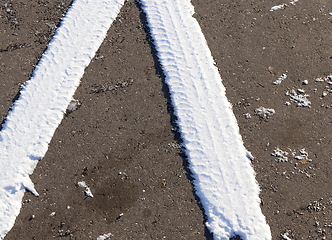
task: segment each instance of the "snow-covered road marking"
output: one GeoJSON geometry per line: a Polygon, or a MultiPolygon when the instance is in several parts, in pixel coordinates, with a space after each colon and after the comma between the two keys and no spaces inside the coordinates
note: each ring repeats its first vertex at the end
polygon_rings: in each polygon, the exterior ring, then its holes
{"type": "Polygon", "coordinates": [[[206,224],[214,235],[215,239],[227,239],[236,234],[240,235],[243,239],[271,239],[270,229],[265,220],[260,208],[259,188],[255,179],[255,174],[248,158],[248,153],[244,146],[232,108],[225,95],[225,89],[204,37],[196,20],[192,17],[194,9],[189,0],[141,0],[158,54],[171,94],[171,98],[186,151],[195,180],[194,182],[196,193],[200,198],[208,219],[206,224]]]}
{"type": "Polygon", "coordinates": [[[47,150],[54,132],[60,123],[84,72],[85,67],[89,64],[105,37],[108,29],[118,14],[125,0],[76,0],[68,11],[55,35],[49,44],[39,63],[35,69],[32,77],[25,85],[21,92],[20,98],[14,103],[13,110],[9,112],[0,135],[0,240],[11,229],[20,210],[22,197],[26,188],[38,196],[33,184],[28,176],[32,173],[39,159],[43,157],[47,150]]]}

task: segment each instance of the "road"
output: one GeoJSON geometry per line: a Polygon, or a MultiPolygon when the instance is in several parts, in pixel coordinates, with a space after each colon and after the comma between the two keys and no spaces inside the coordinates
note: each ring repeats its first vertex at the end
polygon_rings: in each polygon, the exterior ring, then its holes
{"type": "MultiPolygon", "coordinates": [[[[145,19],[136,3],[127,0],[118,18],[109,31],[107,37],[88,68],[74,97],[83,103],[79,109],[65,117],[55,134],[46,155],[39,163],[31,178],[41,196],[37,198],[30,193],[25,194],[21,213],[7,239],[44,239],[69,235],[78,239],[95,238],[110,231],[115,239],[135,238],[139,239],[160,238],[206,239],[212,237],[203,224],[204,216],[193,190],[187,161],[176,145],[178,136],[172,125],[174,118],[167,88],[147,35],[145,19]],[[83,179],[90,183],[102,200],[103,193],[108,192],[116,198],[110,205],[82,197],[83,189],[74,184],[83,179]],[[115,86],[126,82],[124,87],[114,91],[98,91],[101,85],[115,86]],[[22,236],[21,228],[27,229],[22,236]],[[54,217],[49,216],[52,212],[56,213],[54,217]]],[[[328,148],[331,138],[330,95],[323,97],[323,92],[329,90],[328,82],[315,82],[316,78],[331,75],[331,3],[324,1],[312,3],[301,1],[270,13],[271,7],[285,3],[280,1],[237,2],[225,1],[204,2],[192,1],[196,12],[194,16],[199,22],[222,78],[246,147],[254,156],[253,166],[257,174],[256,178],[261,188],[262,210],[271,228],[273,240],[287,232],[291,239],[331,237],[331,218],[329,194],[329,170],[331,155],[328,148]],[[284,105],[290,98],[284,94],[293,89],[302,89],[310,96],[311,108],[297,107],[293,101],[290,106],[284,105]],[[276,113],[268,119],[261,119],[253,113],[260,106],[275,109],[276,113]],[[288,162],[279,162],[271,153],[278,147],[289,152],[288,162]],[[311,162],[297,160],[291,156],[291,152],[299,153],[304,147],[311,162]],[[287,78],[279,85],[271,84],[287,71],[287,78]],[[303,80],[308,80],[308,85],[303,85],[303,80]],[[249,112],[252,118],[244,117],[249,112]]],[[[16,3],[8,1],[7,7],[2,6],[0,23],[2,32],[0,57],[1,103],[0,116],[4,119],[22,83],[26,81],[37,63],[48,42],[53,26],[65,11],[70,1],[26,2],[16,3]],[[11,13],[6,12],[6,8],[12,8],[11,13]]]]}

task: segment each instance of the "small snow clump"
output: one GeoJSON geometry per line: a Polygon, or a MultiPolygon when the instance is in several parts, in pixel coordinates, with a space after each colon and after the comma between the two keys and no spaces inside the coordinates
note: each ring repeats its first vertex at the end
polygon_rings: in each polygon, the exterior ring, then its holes
{"type": "Polygon", "coordinates": [[[275,110],[273,109],[271,109],[265,108],[261,106],[262,107],[257,108],[255,111],[256,115],[257,115],[262,118],[267,118],[275,114],[275,110]]]}

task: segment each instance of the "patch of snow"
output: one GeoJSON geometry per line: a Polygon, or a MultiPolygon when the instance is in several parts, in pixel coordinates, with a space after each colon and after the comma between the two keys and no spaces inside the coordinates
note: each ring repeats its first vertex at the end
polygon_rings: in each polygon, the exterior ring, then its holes
{"type": "Polygon", "coordinates": [[[85,195],[89,197],[93,198],[93,195],[90,188],[86,185],[85,181],[80,181],[82,182],[78,182],[78,185],[83,188],[85,188],[85,195]]]}
{"type": "MultiPolygon", "coordinates": [[[[305,150],[304,148],[299,150],[300,155],[297,155],[296,157],[296,152],[293,152],[292,149],[288,148],[288,150],[290,153],[290,156],[297,160],[299,160],[302,164],[306,164],[312,161],[312,160],[308,158],[308,154],[305,150]]],[[[271,155],[276,157],[278,160],[278,162],[288,162],[288,157],[287,157],[289,154],[287,151],[284,151],[277,147],[271,154],[271,155]]]]}
{"type": "Polygon", "coordinates": [[[280,9],[284,9],[287,5],[288,4],[280,4],[282,5],[278,5],[271,8],[270,11],[275,11],[280,9]]]}
{"type": "Polygon", "coordinates": [[[311,161],[313,160],[308,158],[308,154],[305,150],[305,148],[299,150],[300,155],[293,157],[298,160],[303,164],[306,164],[310,162],[313,162],[311,161]]]}
{"type": "Polygon", "coordinates": [[[78,100],[72,99],[74,100],[71,100],[68,106],[66,111],[68,112],[66,113],[70,113],[77,110],[80,106],[81,104],[78,100]]]}
{"type": "Polygon", "coordinates": [[[29,176],[33,171],[37,163],[45,154],[54,132],[60,123],[84,72],[85,67],[89,64],[105,37],[108,30],[124,3],[124,0],[97,0],[91,1],[75,0],[64,18],[35,69],[30,80],[26,82],[20,93],[20,97],[14,104],[7,116],[0,135],[0,239],[2,239],[12,227],[21,207],[21,201],[26,188],[38,197],[38,195],[29,176]]]}
{"type": "Polygon", "coordinates": [[[143,10],[146,14],[150,30],[165,77],[165,81],[169,87],[175,114],[178,118],[177,122],[183,139],[183,145],[188,156],[189,166],[194,178],[194,186],[207,216],[206,226],[213,234],[215,239],[229,239],[234,233],[238,233],[244,239],[257,239],[264,240],[271,239],[271,233],[260,208],[259,188],[255,178],[255,174],[247,155],[232,108],[225,95],[225,89],[203,34],[196,19],[192,17],[193,8],[189,0],[141,0],[143,10]]]}
{"type": "Polygon", "coordinates": [[[105,240],[109,238],[112,234],[110,233],[106,234],[103,235],[98,237],[96,240],[105,240]]]}
{"type": "Polygon", "coordinates": [[[298,89],[297,92],[301,94],[305,92],[303,89],[298,89]]]}
{"type": "Polygon", "coordinates": [[[319,77],[314,80],[317,82],[319,82],[332,81],[332,74],[330,75],[329,75],[325,77],[319,77]]]}
{"type": "Polygon", "coordinates": [[[295,5],[296,2],[298,2],[298,0],[292,0],[294,1],[290,2],[291,5],[295,5]]]}
{"type": "Polygon", "coordinates": [[[278,148],[276,148],[271,155],[276,157],[278,158],[278,162],[286,162],[288,161],[288,157],[286,157],[288,154],[289,153],[278,148]]]}
{"type": "Polygon", "coordinates": [[[308,154],[305,150],[305,148],[301,149],[299,151],[301,155],[309,156],[308,155],[308,154]]]}
{"type": "Polygon", "coordinates": [[[293,240],[287,236],[289,236],[289,232],[287,232],[281,235],[283,240],[293,240]]]}
{"type": "MultiPolygon", "coordinates": [[[[301,93],[294,90],[294,89],[290,91],[292,92],[286,92],[286,96],[290,96],[290,100],[299,104],[296,105],[300,106],[305,107],[310,107],[311,103],[311,102],[306,98],[310,96],[307,94],[301,94],[301,93]]],[[[304,90],[300,91],[303,93],[304,93],[304,90]]]]}
{"type": "Polygon", "coordinates": [[[275,114],[275,110],[273,109],[271,109],[265,108],[261,106],[262,107],[257,108],[255,111],[256,115],[257,115],[262,118],[267,118],[275,114]]]}
{"type": "Polygon", "coordinates": [[[282,74],[275,82],[273,82],[274,85],[278,85],[282,83],[281,82],[287,78],[287,75],[286,74],[282,74]]]}
{"type": "Polygon", "coordinates": [[[245,118],[247,119],[251,119],[251,117],[250,113],[246,113],[245,115],[244,113],[245,118]]]}
{"type": "MultiPolygon", "coordinates": [[[[286,4],[280,4],[282,5],[278,5],[271,8],[270,11],[276,11],[277,10],[286,8],[288,5],[286,4]]],[[[294,6],[296,2],[297,4],[298,0],[294,0],[289,3],[294,6]]]]}
{"type": "Polygon", "coordinates": [[[175,142],[170,142],[169,144],[168,142],[168,147],[177,149],[181,149],[181,145],[179,143],[175,142]]]}

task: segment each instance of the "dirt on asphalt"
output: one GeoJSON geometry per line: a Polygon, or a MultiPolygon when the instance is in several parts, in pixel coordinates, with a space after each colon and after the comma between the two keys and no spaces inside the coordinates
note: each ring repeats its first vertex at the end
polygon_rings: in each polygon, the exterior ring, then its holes
{"type": "MultiPolygon", "coordinates": [[[[94,239],[103,234],[112,233],[111,239],[213,239],[204,225],[204,212],[193,190],[188,164],[184,154],[179,147],[180,137],[177,132],[168,90],[150,38],[145,17],[137,3],[130,0],[125,3],[118,17],[109,30],[106,38],[88,67],[74,96],[81,104],[77,110],[66,115],[55,133],[44,158],[40,160],[31,178],[40,196],[35,198],[29,191],[25,193],[20,214],[14,226],[4,239],[94,239]],[[79,181],[85,181],[93,193],[93,199],[85,196],[83,188],[78,185],[79,181]]],[[[330,81],[316,82],[316,78],[331,75],[332,51],[331,44],[332,2],[326,0],[312,1],[300,0],[294,5],[281,1],[231,1],[227,0],[205,1],[192,0],[195,10],[194,16],[199,22],[227,90],[227,96],[233,107],[245,145],[255,158],[252,163],[261,189],[262,210],[271,228],[273,239],[281,239],[281,235],[287,233],[290,239],[332,239],[332,197],[330,191],[331,154],[328,146],[332,138],[332,119],[331,115],[332,99],[330,81]],[[299,94],[309,94],[310,107],[300,107],[287,96],[293,89],[299,94]],[[275,110],[275,114],[267,118],[260,118],[254,111],[261,106],[275,110]],[[278,148],[287,153],[287,159],[270,155],[278,148]],[[287,8],[269,12],[272,6],[287,3],[287,8]],[[283,74],[288,76],[280,85],[271,84],[283,74]],[[301,154],[301,149],[305,149],[309,156],[301,154]]],[[[71,2],[70,0],[12,1],[1,1],[0,12],[0,121],[4,121],[12,104],[18,97],[21,84],[28,80],[56,28],[71,2]]]]}

